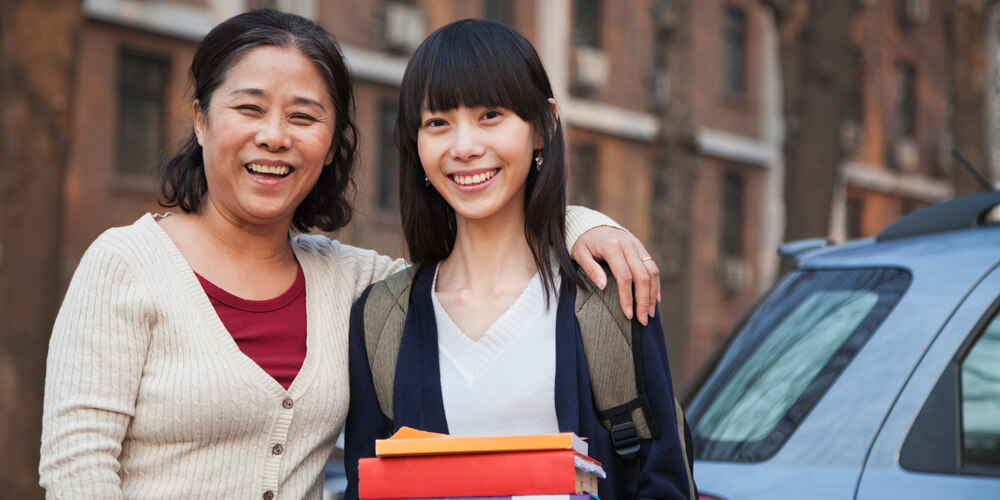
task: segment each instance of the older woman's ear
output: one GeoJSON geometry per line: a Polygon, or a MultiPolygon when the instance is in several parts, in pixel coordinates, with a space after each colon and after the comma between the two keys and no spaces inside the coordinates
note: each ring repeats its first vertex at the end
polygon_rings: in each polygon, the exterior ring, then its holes
{"type": "Polygon", "coordinates": [[[205,125],[204,121],[206,118],[200,108],[200,103],[197,99],[192,102],[193,114],[193,121],[194,131],[197,141],[200,146],[204,147],[203,139],[202,138],[205,125]]]}

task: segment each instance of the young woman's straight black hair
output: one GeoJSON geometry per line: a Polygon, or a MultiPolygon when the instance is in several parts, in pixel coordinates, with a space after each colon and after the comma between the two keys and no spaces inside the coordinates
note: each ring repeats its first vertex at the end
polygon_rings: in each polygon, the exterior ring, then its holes
{"type": "MultiPolygon", "coordinates": [[[[321,26],[303,17],[270,9],[261,9],[234,16],[212,29],[198,46],[190,68],[194,89],[194,98],[199,102],[199,110],[210,118],[209,109],[213,93],[222,84],[231,68],[253,49],[268,46],[297,49],[311,61],[323,79],[335,108],[335,124],[333,138],[335,153],[331,164],[324,167],[316,184],[296,209],[291,227],[303,232],[313,228],[334,231],[346,225],[352,217],[353,171],[359,134],[353,121],[354,98],[350,77],[339,46],[332,34],[321,26]]],[[[203,151],[192,130],[174,155],[164,160],[161,167],[161,206],[178,207],[186,213],[198,212],[202,199],[208,188],[204,170],[203,151]]]]}
{"type": "Polygon", "coordinates": [[[524,231],[547,296],[553,291],[555,271],[567,282],[577,285],[579,281],[565,244],[566,182],[565,143],[560,121],[550,101],[554,95],[538,54],[529,41],[514,29],[497,22],[467,19],[450,23],[432,33],[416,50],[408,64],[402,81],[395,137],[400,156],[400,208],[404,233],[412,262],[421,264],[443,259],[453,251],[457,229],[454,211],[433,187],[425,185],[423,168],[418,155],[417,140],[422,109],[441,111],[460,107],[500,107],[510,109],[544,136],[544,146],[537,152],[544,158],[540,170],[531,165],[526,183],[524,231]]]}

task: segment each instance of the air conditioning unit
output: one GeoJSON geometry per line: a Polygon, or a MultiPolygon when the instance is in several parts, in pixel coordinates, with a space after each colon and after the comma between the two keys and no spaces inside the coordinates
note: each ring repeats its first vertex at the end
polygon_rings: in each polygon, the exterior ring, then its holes
{"type": "Polygon", "coordinates": [[[894,153],[895,165],[899,170],[907,172],[912,172],[916,170],[919,164],[919,148],[917,142],[913,139],[897,139],[894,146],[894,153]]]}
{"type": "Polygon", "coordinates": [[[723,256],[719,262],[718,272],[720,282],[725,291],[731,294],[736,294],[742,292],[749,286],[752,279],[752,270],[747,259],[741,257],[729,256],[723,256]]]}
{"type": "Polygon", "coordinates": [[[914,24],[920,24],[926,21],[928,16],[928,0],[903,0],[903,17],[906,22],[914,24]]]}
{"type": "Polygon", "coordinates": [[[862,131],[862,126],[857,122],[850,120],[845,120],[841,122],[840,135],[841,150],[845,153],[852,153],[860,146],[862,131]]]}
{"type": "Polygon", "coordinates": [[[425,22],[419,9],[413,6],[390,1],[385,3],[383,38],[386,48],[396,51],[411,52],[421,43],[425,34],[425,22]]]}
{"type": "Polygon", "coordinates": [[[585,92],[590,92],[602,89],[607,85],[609,77],[609,60],[603,50],[586,46],[578,46],[574,48],[573,59],[572,84],[575,90],[585,92]]]}

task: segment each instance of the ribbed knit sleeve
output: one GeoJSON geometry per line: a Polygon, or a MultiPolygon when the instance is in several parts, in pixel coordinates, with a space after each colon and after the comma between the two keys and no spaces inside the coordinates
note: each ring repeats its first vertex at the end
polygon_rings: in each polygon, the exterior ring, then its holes
{"type": "Polygon", "coordinates": [[[600,212],[584,207],[583,206],[567,206],[566,213],[566,232],[565,237],[567,250],[572,252],[572,248],[578,238],[585,232],[591,229],[602,226],[608,226],[628,231],[606,215],[600,212]]]}
{"type": "Polygon", "coordinates": [[[41,485],[47,488],[47,498],[123,498],[119,475],[119,457],[128,425],[134,413],[136,397],[149,338],[145,310],[145,299],[124,261],[106,248],[95,244],[87,251],[74,275],[53,328],[47,359],[40,469],[41,485]]]}

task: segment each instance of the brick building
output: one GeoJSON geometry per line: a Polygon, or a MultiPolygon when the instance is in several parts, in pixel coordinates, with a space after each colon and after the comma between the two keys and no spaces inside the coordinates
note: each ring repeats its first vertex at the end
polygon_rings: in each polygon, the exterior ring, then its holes
{"type": "Polygon", "coordinates": [[[875,235],[895,219],[911,210],[952,197],[951,158],[954,102],[949,32],[951,28],[951,2],[943,0],[910,0],[894,2],[863,2],[852,19],[850,35],[858,68],[857,83],[847,106],[846,120],[842,125],[842,146],[848,159],[842,167],[843,186],[835,202],[833,228],[837,240],[875,235]]]}
{"type": "MultiPolygon", "coordinates": [[[[84,0],[85,23],[80,39],[73,146],[65,180],[63,276],[67,280],[89,242],[107,227],[128,224],[145,211],[162,211],[156,204],[155,162],[160,152],[190,130],[191,105],[187,70],[197,42],[214,24],[248,8],[271,6],[316,19],[337,34],[355,78],[358,125],[362,135],[356,220],[337,237],[390,255],[404,255],[396,198],[396,158],[391,138],[398,86],[408,56],[424,36],[440,25],[464,17],[485,17],[511,24],[533,41],[545,63],[558,98],[570,148],[570,200],[608,213],[648,244],[663,269],[681,269],[683,297],[665,320],[677,384],[687,380],[728,330],[776,276],[775,249],[783,236],[782,94],[776,35],[772,15],[759,0],[666,1],[548,0],[324,0],[84,0]],[[676,109],[683,109],[697,157],[690,176],[677,186],[662,181],[663,160],[664,136],[676,109]],[[680,262],[665,262],[657,247],[665,246],[662,203],[677,192],[684,192],[691,226],[679,236],[688,250],[680,262]],[[664,43],[678,43],[687,64],[673,67],[663,55],[664,43]],[[664,29],[678,33],[666,42],[657,36],[664,29]]],[[[834,239],[872,235],[903,212],[948,197],[950,106],[946,0],[860,2],[850,31],[860,69],[841,133],[845,156],[833,212],[834,239]]]]}

